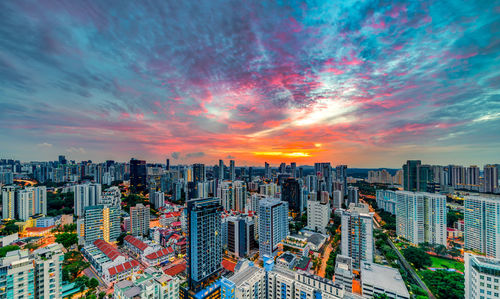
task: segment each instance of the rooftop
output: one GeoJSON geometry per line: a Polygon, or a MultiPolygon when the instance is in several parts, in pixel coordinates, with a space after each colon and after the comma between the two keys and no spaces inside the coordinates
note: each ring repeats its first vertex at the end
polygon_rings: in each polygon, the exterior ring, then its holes
{"type": "Polygon", "coordinates": [[[249,267],[243,270],[238,272],[233,276],[229,279],[237,286],[242,285],[254,275],[257,274],[264,272],[263,268],[249,267]]]}
{"type": "Polygon", "coordinates": [[[128,235],[123,239],[135,247],[142,251],[144,251],[148,246],[148,245],[133,236],[129,235],[128,235]]]}
{"type": "Polygon", "coordinates": [[[362,261],[361,270],[361,278],[362,284],[369,284],[373,286],[377,286],[384,289],[384,290],[389,291],[409,297],[408,291],[401,276],[401,275],[397,269],[372,263],[362,261]]]}
{"type": "Polygon", "coordinates": [[[98,239],[93,243],[97,248],[113,261],[120,256],[123,256],[123,254],[121,253],[115,248],[110,244],[101,239],[98,239]]]}

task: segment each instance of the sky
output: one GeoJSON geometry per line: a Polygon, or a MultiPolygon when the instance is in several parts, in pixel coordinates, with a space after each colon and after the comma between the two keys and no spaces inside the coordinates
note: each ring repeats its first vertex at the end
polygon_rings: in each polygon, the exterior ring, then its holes
{"type": "Polygon", "coordinates": [[[419,159],[432,164],[482,164],[500,162],[500,2],[496,1],[189,1],[19,1],[0,1],[0,157],[30,160],[55,160],[60,153],[69,159],[102,161],[108,159],[126,161],[131,157],[160,162],[170,157],[172,164],[201,162],[215,164],[218,159],[236,159],[236,165],[262,165],[266,160],[274,165],[294,161],[301,165],[324,161],[356,167],[399,167],[408,159],[419,159]]]}

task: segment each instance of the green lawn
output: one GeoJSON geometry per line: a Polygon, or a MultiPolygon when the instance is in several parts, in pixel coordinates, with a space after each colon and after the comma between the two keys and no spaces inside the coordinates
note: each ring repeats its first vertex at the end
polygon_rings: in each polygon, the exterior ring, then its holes
{"type": "Polygon", "coordinates": [[[430,267],[439,268],[450,268],[455,269],[459,271],[464,272],[464,264],[460,262],[452,260],[437,257],[431,256],[432,266],[430,267]]]}

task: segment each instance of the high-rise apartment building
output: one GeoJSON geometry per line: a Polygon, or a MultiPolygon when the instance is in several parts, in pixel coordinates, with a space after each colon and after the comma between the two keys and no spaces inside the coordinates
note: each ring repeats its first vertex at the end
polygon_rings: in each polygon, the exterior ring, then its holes
{"type": "Polygon", "coordinates": [[[446,196],[432,193],[420,192],[396,191],[396,231],[397,235],[408,240],[413,244],[417,245],[426,242],[432,244],[437,244],[446,245],[447,238],[446,223],[446,196]]]}
{"type": "Polygon", "coordinates": [[[292,178],[287,178],[282,186],[281,200],[288,202],[289,208],[292,212],[298,213],[302,213],[302,205],[300,201],[301,196],[300,195],[301,188],[299,183],[296,179],[292,178]]]}
{"type": "Polygon", "coordinates": [[[222,238],[221,227],[222,207],[218,198],[206,198],[202,199],[195,199],[187,201],[187,224],[188,228],[187,265],[188,282],[189,290],[195,293],[211,285],[220,276],[222,257],[222,238]]]}
{"type": "Polygon", "coordinates": [[[495,192],[498,187],[498,168],[494,165],[485,165],[484,168],[484,192],[488,192],[491,193],[495,192]]]}
{"type": "Polygon", "coordinates": [[[55,243],[36,250],[32,253],[31,257],[34,261],[34,290],[35,298],[62,298],[61,285],[62,287],[62,267],[64,259],[64,255],[62,251],[62,245],[55,243]]]}
{"type": "Polygon", "coordinates": [[[223,160],[219,160],[219,167],[218,171],[219,171],[218,175],[218,179],[221,181],[224,180],[224,164],[223,160]]]}
{"type": "Polygon", "coordinates": [[[2,187],[2,218],[5,219],[15,219],[16,217],[15,212],[16,214],[16,188],[13,186],[6,186],[2,187]]]}
{"type": "Polygon", "coordinates": [[[225,219],[227,223],[227,248],[229,253],[237,257],[244,257],[249,254],[250,250],[258,248],[255,238],[255,230],[256,228],[254,222],[250,217],[242,216],[232,216],[225,219]]]}
{"type": "Polygon", "coordinates": [[[374,248],[373,235],[373,213],[369,213],[369,207],[365,204],[351,204],[348,210],[343,210],[341,216],[341,254],[352,258],[352,264],[354,269],[360,269],[361,261],[373,261],[373,252],[374,248]]]}
{"type": "Polygon", "coordinates": [[[145,190],[147,181],[147,174],[146,161],[142,160],[138,160],[133,158],[130,161],[130,186],[134,188],[138,191],[140,191],[145,190]]]}
{"type": "Polygon", "coordinates": [[[487,257],[476,255],[466,252],[464,256],[465,262],[465,299],[473,299],[478,298],[487,299],[500,298],[500,259],[487,257]]]}
{"type": "Polygon", "coordinates": [[[291,172],[292,177],[297,178],[296,167],[296,162],[292,162],[290,166],[291,172]]]}
{"type": "Polygon", "coordinates": [[[121,232],[120,223],[120,207],[114,206],[96,205],[86,207],[84,211],[84,216],[82,220],[83,224],[78,227],[80,240],[80,243],[89,244],[93,243],[96,239],[102,239],[108,242],[114,242],[119,236],[121,232]]]}
{"type": "Polygon", "coordinates": [[[270,167],[269,163],[265,162],[265,172],[264,174],[265,178],[270,179],[271,177],[270,167]]]}
{"type": "Polygon", "coordinates": [[[221,299],[266,299],[267,289],[266,273],[264,269],[256,267],[253,264],[242,269],[229,278],[221,278],[221,299]]]}
{"type": "Polygon", "coordinates": [[[404,186],[404,190],[413,191],[417,191],[417,179],[418,173],[417,168],[421,165],[421,161],[419,160],[408,160],[405,165],[402,166],[404,175],[403,182],[404,186]]]}
{"type": "Polygon", "coordinates": [[[74,210],[77,217],[82,217],[84,213],[84,209],[89,206],[93,206],[97,205],[101,202],[102,190],[101,184],[90,183],[88,184],[76,185],[74,191],[74,210]]]}
{"type": "Polygon", "coordinates": [[[139,203],[135,207],[131,207],[130,210],[131,234],[134,236],[144,236],[148,235],[149,231],[150,215],[150,206],[148,205],[144,206],[143,204],[139,203]]]}
{"type": "Polygon", "coordinates": [[[464,223],[465,227],[464,232],[464,248],[469,249],[476,250],[492,257],[500,258],[500,201],[495,198],[488,198],[477,196],[466,196],[464,203],[464,223]]]}
{"type": "Polygon", "coordinates": [[[471,167],[466,168],[466,177],[465,184],[468,185],[479,185],[480,180],[479,182],[480,171],[479,167],[478,167],[474,165],[469,166],[471,167]]]}
{"type": "Polygon", "coordinates": [[[336,175],[337,181],[343,182],[342,183],[344,193],[344,195],[347,195],[347,165],[339,165],[337,166],[336,167],[336,175]]]}
{"type": "Polygon", "coordinates": [[[350,186],[348,187],[347,188],[347,201],[346,206],[351,206],[349,205],[353,203],[356,204],[359,202],[359,189],[358,187],[350,186]]]}
{"type": "Polygon", "coordinates": [[[307,201],[307,227],[309,230],[316,231],[321,233],[326,234],[327,230],[327,226],[330,218],[330,206],[328,198],[318,199],[313,192],[313,197],[307,201]]]}
{"type": "Polygon", "coordinates": [[[278,250],[278,245],[289,235],[288,214],[288,202],[273,198],[264,198],[259,201],[259,249],[261,257],[266,256],[274,257],[278,250]]]}
{"type": "Polygon", "coordinates": [[[157,210],[165,206],[165,196],[164,192],[160,191],[157,191],[152,194],[150,194],[150,197],[152,197],[152,201],[154,205],[155,209],[157,209],[157,210]]]}
{"type": "Polygon", "coordinates": [[[45,185],[40,187],[29,187],[18,191],[17,202],[17,212],[19,219],[26,221],[30,217],[34,215],[41,214],[46,215],[47,211],[47,195],[45,185]]]}
{"type": "Polygon", "coordinates": [[[9,298],[20,299],[18,298],[35,299],[34,273],[35,274],[33,261],[29,256],[28,251],[17,250],[15,251],[8,252],[4,258],[0,258],[0,298],[9,298]]]}
{"type": "Polygon", "coordinates": [[[230,171],[229,169],[230,179],[231,181],[235,181],[236,179],[235,166],[235,162],[234,160],[230,160],[230,171]]]}
{"type": "Polygon", "coordinates": [[[205,182],[206,180],[206,171],[205,166],[204,164],[196,163],[198,164],[193,164],[193,175],[194,179],[193,180],[195,184],[199,183],[200,182],[205,182]]]}

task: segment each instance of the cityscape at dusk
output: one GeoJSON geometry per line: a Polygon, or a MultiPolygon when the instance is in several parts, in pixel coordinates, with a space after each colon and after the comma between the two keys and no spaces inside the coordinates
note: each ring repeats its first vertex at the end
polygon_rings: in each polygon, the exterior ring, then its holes
{"type": "Polygon", "coordinates": [[[500,123],[498,55],[499,51],[500,5],[495,1],[322,1],[315,3],[288,1],[209,1],[152,1],[145,4],[129,1],[118,4],[113,1],[1,1],[0,73],[1,95],[0,123],[1,153],[9,158],[25,160],[49,160],[55,153],[64,153],[73,159],[102,161],[109,159],[125,161],[133,156],[159,162],[169,155],[179,163],[212,162],[222,157],[237,158],[241,165],[260,165],[266,160],[275,165],[282,161],[311,165],[319,159],[361,167],[399,167],[401,161],[410,158],[425,159],[433,163],[484,164],[498,156],[500,123]]]}
{"type": "Polygon", "coordinates": [[[353,0],[335,1],[161,0],[139,1],[91,0],[0,1],[0,299],[500,299],[500,27],[500,1],[443,1],[353,0]]]}

